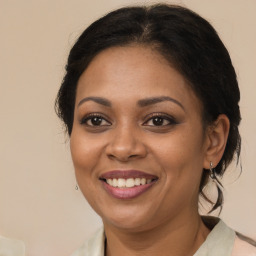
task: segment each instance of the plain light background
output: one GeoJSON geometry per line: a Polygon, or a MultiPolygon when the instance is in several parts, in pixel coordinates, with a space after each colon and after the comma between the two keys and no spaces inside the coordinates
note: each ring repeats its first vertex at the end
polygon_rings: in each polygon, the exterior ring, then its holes
{"type": "MultiPolygon", "coordinates": [[[[54,113],[54,100],[62,79],[68,52],[79,34],[92,22],[107,12],[127,4],[148,3],[153,1],[115,0],[54,0],[23,0],[0,0],[0,149],[0,235],[23,240],[26,244],[28,256],[67,256],[101,225],[100,219],[90,208],[79,191],[75,190],[76,181],[70,156],[68,138],[64,135],[61,124],[54,113]]],[[[237,181],[240,169],[234,167],[229,170],[230,174],[225,178],[225,204],[221,217],[232,227],[256,239],[256,170],[255,166],[256,148],[256,116],[255,112],[256,84],[255,68],[256,58],[256,0],[185,0],[183,1],[164,1],[168,3],[178,3],[186,6],[197,12],[211,22],[219,33],[230,53],[237,72],[241,91],[241,110],[243,119],[240,130],[242,135],[242,157],[243,173],[237,181]]]]}

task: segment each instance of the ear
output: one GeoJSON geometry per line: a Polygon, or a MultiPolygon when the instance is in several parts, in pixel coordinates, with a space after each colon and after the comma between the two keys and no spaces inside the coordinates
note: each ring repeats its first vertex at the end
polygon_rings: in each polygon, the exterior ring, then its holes
{"type": "Polygon", "coordinates": [[[229,120],[227,116],[223,114],[221,114],[214,123],[207,128],[206,135],[206,147],[204,163],[204,168],[208,170],[210,166],[210,162],[214,163],[213,164],[213,167],[216,167],[219,162],[223,156],[227,141],[229,132],[230,124],[229,120]]]}

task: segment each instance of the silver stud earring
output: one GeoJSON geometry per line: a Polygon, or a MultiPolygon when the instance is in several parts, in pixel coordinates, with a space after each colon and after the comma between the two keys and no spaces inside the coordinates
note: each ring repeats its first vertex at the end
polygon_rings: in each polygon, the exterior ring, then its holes
{"type": "Polygon", "coordinates": [[[75,190],[78,190],[79,189],[77,184],[76,183],[75,190]]]}

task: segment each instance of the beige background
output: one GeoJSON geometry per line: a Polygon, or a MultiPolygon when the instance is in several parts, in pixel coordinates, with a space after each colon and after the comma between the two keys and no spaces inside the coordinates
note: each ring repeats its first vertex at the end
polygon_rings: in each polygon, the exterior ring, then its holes
{"type": "MultiPolygon", "coordinates": [[[[87,238],[100,224],[100,220],[89,207],[79,191],[75,190],[75,183],[74,173],[69,153],[69,145],[62,131],[61,125],[53,111],[54,99],[63,75],[67,53],[74,41],[86,26],[106,12],[129,3],[143,3],[143,1],[119,0],[54,0],[0,0],[0,120],[0,235],[25,240],[28,256],[67,256],[87,238]]],[[[256,58],[256,19],[255,14],[256,0],[185,0],[183,1],[169,1],[169,3],[181,3],[197,12],[212,22],[228,48],[238,74],[242,96],[241,109],[243,118],[241,132],[243,141],[242,154],[243,175],[235,182],[239,169],[225,178],[225,206],[221,216],[232,227],[256,239],[256,170],[255,166],[256,148],[256,116],[255,112],[256,84],[255,68],[256,58]]]]}

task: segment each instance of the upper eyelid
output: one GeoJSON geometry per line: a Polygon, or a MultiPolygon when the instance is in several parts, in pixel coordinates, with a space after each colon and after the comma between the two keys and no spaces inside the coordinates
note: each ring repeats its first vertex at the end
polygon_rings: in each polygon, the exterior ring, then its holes
{"type": "Polygon", "coordinates": [[[154,112],[154,113],[149,114],[143,119],[146,121],[151,119],[155,117],[161,117],[166,119],[173,120],[173,121],[176,120],[173,116],[165,113],[158,112],[154,112]]]}
{"type": "Polygon", "coordinates": [[[90,119],[91,118],[96,117],[100,117],[106,121],[107,122],[111,124],[112,124],[112,120],[111,122],[110,119],[103,114],[98,112],[94,112],[96,113],[90,113],[86,115],[85,115],[81,118],[79,120],[80,124],[83,124],[85,121],[90,119]]]}
{"type": "MultiPolygon", "coordinates": [[[[176,122],[176,117],[175,119],[172,115],[161,112],[155,112],[148,114],[144,117],[142,122],[144,123],[155,117],[161,117],[167,120],[171,121],[176,122]]],[[[84,115],[82,118],[79,119],[80,123],[83,123],[83,121],[88,120],[90,118],[96,117],[100,117],[106,121],[107,122],[111,124],[113,124],[114,120],[113,120],[104,114],[100,112],[95,112],[84,115]]]]}
{"type": "Polygon", "coordinates": [[[164,114],[155,114],[157,115],[153,115],[145,120],[142,125],[145,126],[151,127],[153,128],[157,127],[158,129],[161,128],[178,124],[178,123],[175,118],[174,118],[171,116],[164,114]],[[152,118],[156,118],[154,117],[158,117],[162,118],[168,122],[168,124],[159,125],[159,126],[147,124],[148,123],[154,119],[152,118]]]}

